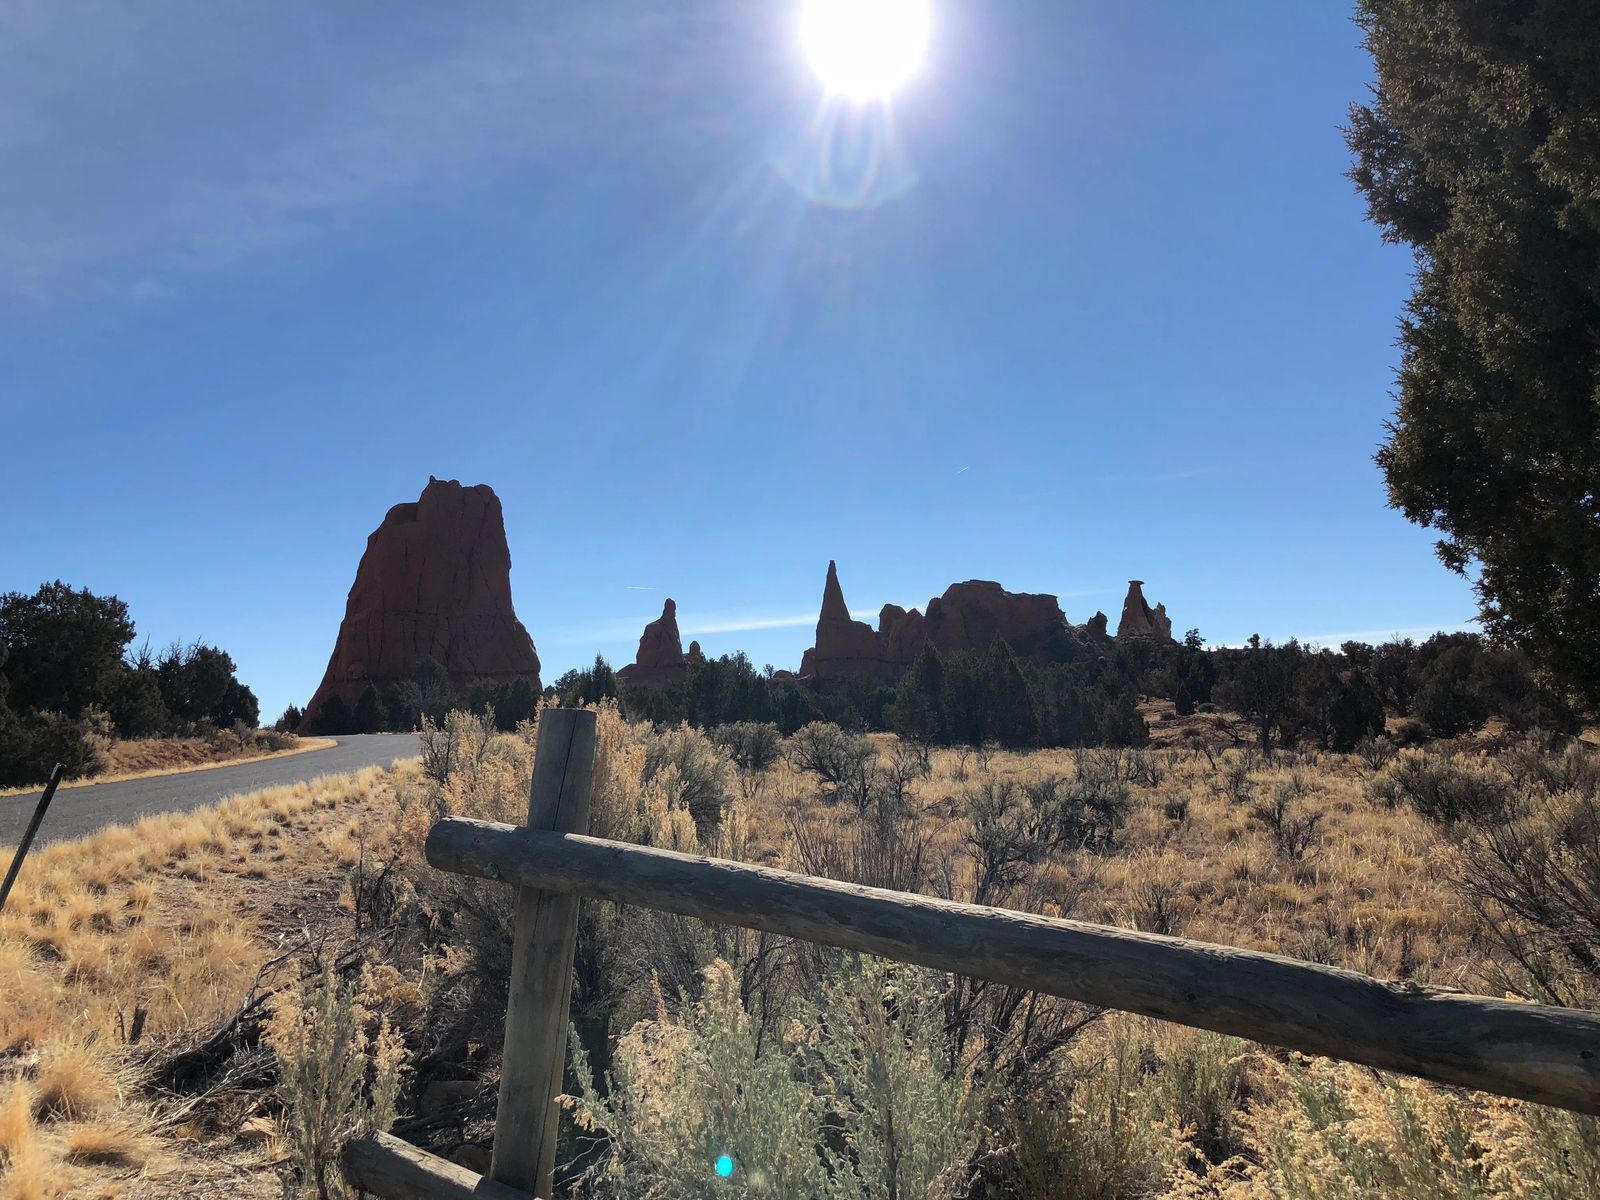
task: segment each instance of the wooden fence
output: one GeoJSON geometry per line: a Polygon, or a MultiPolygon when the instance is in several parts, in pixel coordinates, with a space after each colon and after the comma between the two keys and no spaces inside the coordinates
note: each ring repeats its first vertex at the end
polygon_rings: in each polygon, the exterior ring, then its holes
{"type": "Polygon", "coordinates": [[[1354,972],[1262,953],[874,888],[584,836],[588,823],[595,731],[593,712],[548,709],[542,717],[526,827],[452,818],[436,823],[427,840],[427,860],[441,869],[518,888],[509,1007],[490,1178],[483,1178],[384,1134],[354,1142],[343,1157],[346,1174],[357,1187],[390,1200],[463,1197],[516,1200],[550,1195],[579,896],[598,897],[836,946],[1316,1054],[1592,1114],[1600,1114],[1600,1015],[1383,982],[1354,972]]]}

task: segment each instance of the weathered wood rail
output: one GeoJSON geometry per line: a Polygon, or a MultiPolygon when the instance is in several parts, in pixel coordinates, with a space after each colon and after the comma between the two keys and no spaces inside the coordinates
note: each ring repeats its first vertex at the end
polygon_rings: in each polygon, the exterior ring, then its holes
{"type": "Polygon", "coordinates": [[[1286,957],[874,888],[585,836],[594,736],[593,713],[553,709],[543,714],[527,827],[451,818],[436,823],[427,840],[427,860],[439,869],[505,883],[520,889],[506,1043],[491,1176],[476,1193],[460,1169],[389,1138],[353,1143],[344,1164],[353,1183],[382,1197],[549,1195],[578,896],[602,898],[800,938],[1348,1061],[1592,1114],[1600,1114],[1600,1014],[1407,986],[1286,957]]]}

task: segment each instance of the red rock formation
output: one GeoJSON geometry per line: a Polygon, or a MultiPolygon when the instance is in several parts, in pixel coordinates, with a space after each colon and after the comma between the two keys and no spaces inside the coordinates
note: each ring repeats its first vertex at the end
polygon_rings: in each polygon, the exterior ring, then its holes
{"type": "Polygon", "coordinates": [[[1151,609],[1142,593],[1142,580],[1130,580],[1116,635],[1118,639],[1150,639],[1166,642],[1172,642],[1171,622],[1162,603],[1151,609]]]}
{"type": "Polygon", "coordinates": [[[896,605],[886,603],[880,611],[878,635],[889,662],[902,665],[908,664],[917,656],[926,638],[924,615],[916,608],[905,610],[896,605]]]}
{"type": "Polygon", "coordinates": [[[888,679],[898,674],[872,626],[852,619],[843,597],[835,563],[830,560],[816,633],[815,647],[802,664],[802,674],[822,679],[867,675],[888,679]]]}
{"type": "Polygon", "coordinates": [[[942,596],[930,601],[925,621],[926,638],[943,654],[961,651],[985,652],[997,638],[1006,641],[1016,653],[1024,657],[1044,653],[1066,633],[1066,620],[1055,595],[1008,592],[997,582],[972,580],[951,585],[942,596]]]}
{"type": "Polygon", "coordinates": [[[431,477],[418,502],[396,504],[369,538],[358,568],[326,674],[306,710],[306,728],[334,694],[353,706],[369,681],[381,688],[412,679],[419,662],[430,657],[444,666],[454,687],[463,690],[478,682],[525,679],[538,689],[540,664],[533,642],[515,614],[510,591],[510,561],[500,502],[488,485],[464,487],[457,481],[441,481],[431,477]]]}
{"type": "Polygon", "coordinates": [[[942,653],[986,651],[997,638],[1007,641],[1019,655],[1049,657],[1060,653],[1064,642],[1072,638],[1056,597],[1046,594],[1010,593],[995,582],[975,580],[951,585],[942,596],[931,600],[926,613],[890,604],[880,610],[878,629],[851,619],[839,586],[835,563],[830,563],[815,647],[805,653],[800,670],[801,678],[863,677],[895,680],[929,642],[942,653]]]}
{"type": "MultiPolygon", "coordinates": [[[[663,686],[681,682],[687,677],[688,661],[684,653],[677,623],[675,601],[667,598],[660,618],[647,624],[640,639],[635,662],[620,669],[617,673],[619,681],[632,686],[663,686]]],[[[692,643],[690,655],[699,655],[698,643],[692,643]]]]}

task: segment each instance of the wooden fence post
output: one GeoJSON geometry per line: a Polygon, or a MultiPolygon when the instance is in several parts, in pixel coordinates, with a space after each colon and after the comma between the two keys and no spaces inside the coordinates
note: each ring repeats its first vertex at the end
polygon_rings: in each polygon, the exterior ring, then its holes
{"type": "MultiPolygon", "coordinates": [[[[519,886],[513,937],[513,951],[491,1178],[535,1196],[548,1197],[552,1189],[558,1111],[553,1098],[561,1092],[579,896],[519,886]]],[[[567,833],[588,832],[597,716],[593,710],[546,709],[540,715],[534,772],[530,792],[528,828],[567,833]]]]}

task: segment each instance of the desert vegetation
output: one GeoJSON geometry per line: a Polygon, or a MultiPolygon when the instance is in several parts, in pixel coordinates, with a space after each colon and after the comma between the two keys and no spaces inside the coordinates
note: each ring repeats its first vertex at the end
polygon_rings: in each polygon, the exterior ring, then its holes
{"type": "MultiPolygon", "coordinates": [[[[754,1195],[1015,1196],[1586,1195],[1598,1177],[1592,1120],[1283,1054],[1226,1038],[668,915],[587,904],[580,932],[564,1186],[576,1194],[715,1195],[711,1158],[731,1154],[754,1195]]],[[[1266,949],[1419,983],[1586,1004],[1593,978],[1572,929],[1600,874],[1572,866],[1596,802],[1594,753],[1580,742],[1553,752],[1536,739],[1493,753],[1466,744],[1400,749],[1369,742],[1360,754],[1232,748],[949,749],[815,722],[787,737],[754,723],[711,730],[630,724],[602,706],[595,832],[851,880],[1266,949]],[[1537,863],[1563,864],[1567,901],[1538,906],[1537,863]]],[[[425,1018],[433,1063],[482,1059],[489,1080],[508,964],[509,893],[496,885],[402,867],[406,900],[386,917],[443,941],[459,969],[425,1018]]],[[[399,795],[406,830],[449,812],[520,821],[530,767],[531,730],[497,735],[489,722],[458,713],[430,735],[417,792],[399,795]]],[[[482,1089],[448,1129],[424,1116],[433,1147],[481,1162],[493,1090],[482,1089]]],[[[413,832],[379,856],[414,862],[413,832]]]]}
{"type": "Polygon", "coordinates": [[[1600,226],[1593,209],[1595,93],[1589,82],[1600,35],[1583,5],[1539,5],[1489,14],[1464,0],[1424,6],[1409,0],[1359,0],[1356,10],[1377,79],[1365,102],[1352,105],[1346,137],[1354,159],[1351,174],[1385,240],[1410,247],[1417,267],[1399,333],[1402,361],[1396,376],[1398,407],[1377,460],[1387,479],[1390,502],[1412,520],[1437,530],[1440,562],[1473,580],[1485,628],[1520,649],[1589,704],[1600,702],[1600,608],[1595,583],[1600,560],[1594,485],[1597,473],[1594,377],[1600,350],[1600,297],[1591,280],[1600,256],[1600,226]]]}
{"type": "MultiPolygon", "coordinates": [[[[1219,1037],[677,918],[594,907],[580,949],[569,1150],[575,1190],[617,1195],[713,1195],[712,1148],[750,1165],[753,1194],[1108,1196],[1524,1195],[1586,1195],[1597,1180],[1593,1121],[1271,1051],[1219,1037]]],[[[597,821],[605,833],[876,884],[1268,949],[1420,983],[1582,1004],[1591,984],[1572,910],[1529,903],[1546,892],[1525,863],[1574,865],[1594,803],[1592,751],[1577,743],[1555,754],[1534,742],[1495,755],[1462,745],[1356,755],[1108,748],[1027,752],[938,748],[816,724],[797,731],[763,767],[751,766],[752,729],[652,731],[604,713],[597,821]]],[[[498,888],[452,880],[452,911],[462,890],[490,898],[498,888]]],[[[1565,877],[1589,895],[1600,876],[1578,869],[1565,877]]],[[[492,759],[494,737],[456,727],[492,759]]],[[[476,803],[471,788],[451,796],[469,812],[476,803]]]]}
{"type": "MultiPolygon", "coordinates": [[[[187,1194],[243,1173],[272,1183],[270,1161],[294,1142],[268,1121],[248,1127],[261,1106],[250,1086],[263,1080],[260,1026],[273,994],[295,995],[301,977],[316,981],[338,935],[327,935],[346,869],[357,860],[348,825],[393,782],[390,773],[376,769],[236,798],[193,814],[167,814],[34,850],[0,918],[0,1196],[11,1198],[187,1194]]],[[[274,1195],[274,1185],[220,1189],[213,1194],[274,1195]]]]}
{"type": "MultiPolygon", "coordinates": [[[[561,1188],[567,1195],[719,1195],[711,1160],[729,1154],[749,1195],[1016,1197],[1589,1196],[1600,1186],[1600,1132],[1593,1119],[1385,1075],[947,975],[653,912],[585,902],[575,969],[561,1188]]],[[[1600,756],[1584,742],[1532,737],[1403,747],[1373,737],[1352,754],[1231,744],[1040,749],[950,746],[811,723],[788,736],[761,722],[701,730],[627,721],[607,702],[600,706],[593,832],[845,879],[1274,951],[1392,978],[1568,1005],[1594,1004],[1600,756]]],[[[341,1195],[332,1149],[353,1131],[384,1126],[481,1171],[486,1163],[509,963],[510,890],[426,867],[420,841],[441,814],[521,821],[533,764],[534,724],[506,733],[487,718],[456,710],[426,730],[420,762],[258,797],[45,851],[24,877],[28,893],[0,921],[9,1004],[0,1037],[15,1150],[1,1151],[14,1195],[49,1195],[120,1176],[155,1195],[170,1179],[174,1130],[230,1147],[241,1122],[253,1122],[252,1179],[279,1173],[302,1195],[341,1195]],[[92,1111],[50,1101],[49,1063],[72,1048],[118,1083],[92,1111]],[[264,899],[268,891],[322,899],[299,918],[309,940],[264,899]],[[71,1155],[78,1134],[126,1140],[106,1165],[71,1155]],[[151,954],[108,954],[127,939],[155,939],[151,954]]]]}
{"type": "MultiPolygon", "coordinates": [[[[808,724],[822,722],[944,746],[1075,747],[1160,745],[1197,730],[1207,739],[1270,750],[1304,744],[1346,753],[1370,737],[1415,744],[1494,731],[1575,733],[1582,718],[1561,692],[1538,680],[1525,656],[1471,633],[1439,634],[1422,642],[1344,643],[1337,650],[1252,638],[1242,647],[1209,648],[1193,629],[1178,644],[1111,640],[1089,652],[1063,641],[1059,658],[1020,657],[998,640],[986,653],[923,651],[895,683],[858,679],[819,682],[755,667],[744,654],[690,660],[681,685],[625,686],[603,656],[586,669],[567,671],[539,693],[525,680],[455,689],[437,661],[423,659],[412,680],[380,690],[370,684],[354,707],[336,699],[315,721],[317,732],[333,734],[415,729],[424,717],[437,725],[453,707],[488,716],[503,733],[532,718],[540,704],[582,705],[612,702],[627,719],[665,725],[686,723],[706,731],[755,723],[790,737],[808,724]],[[1151,728],[1152,714],[1170,728],[1151,728]]],[[[297,729],[304,714],[292,707],[277,728],[297,729]]]]}
{"type": "Polygon", "coordinates": [[[197,642],[153,654],[147,646],[130,651],[136,633],[124,601],[57,582],[43,584],[32,595],[13,592],[0,595],[0,788],[41,783],[60,762],[69,777],[129,773],[290,749],[290,739],[257,731],[258,705],[253,693],[237,679],[233,659],[221,649],[197,642]]]}

